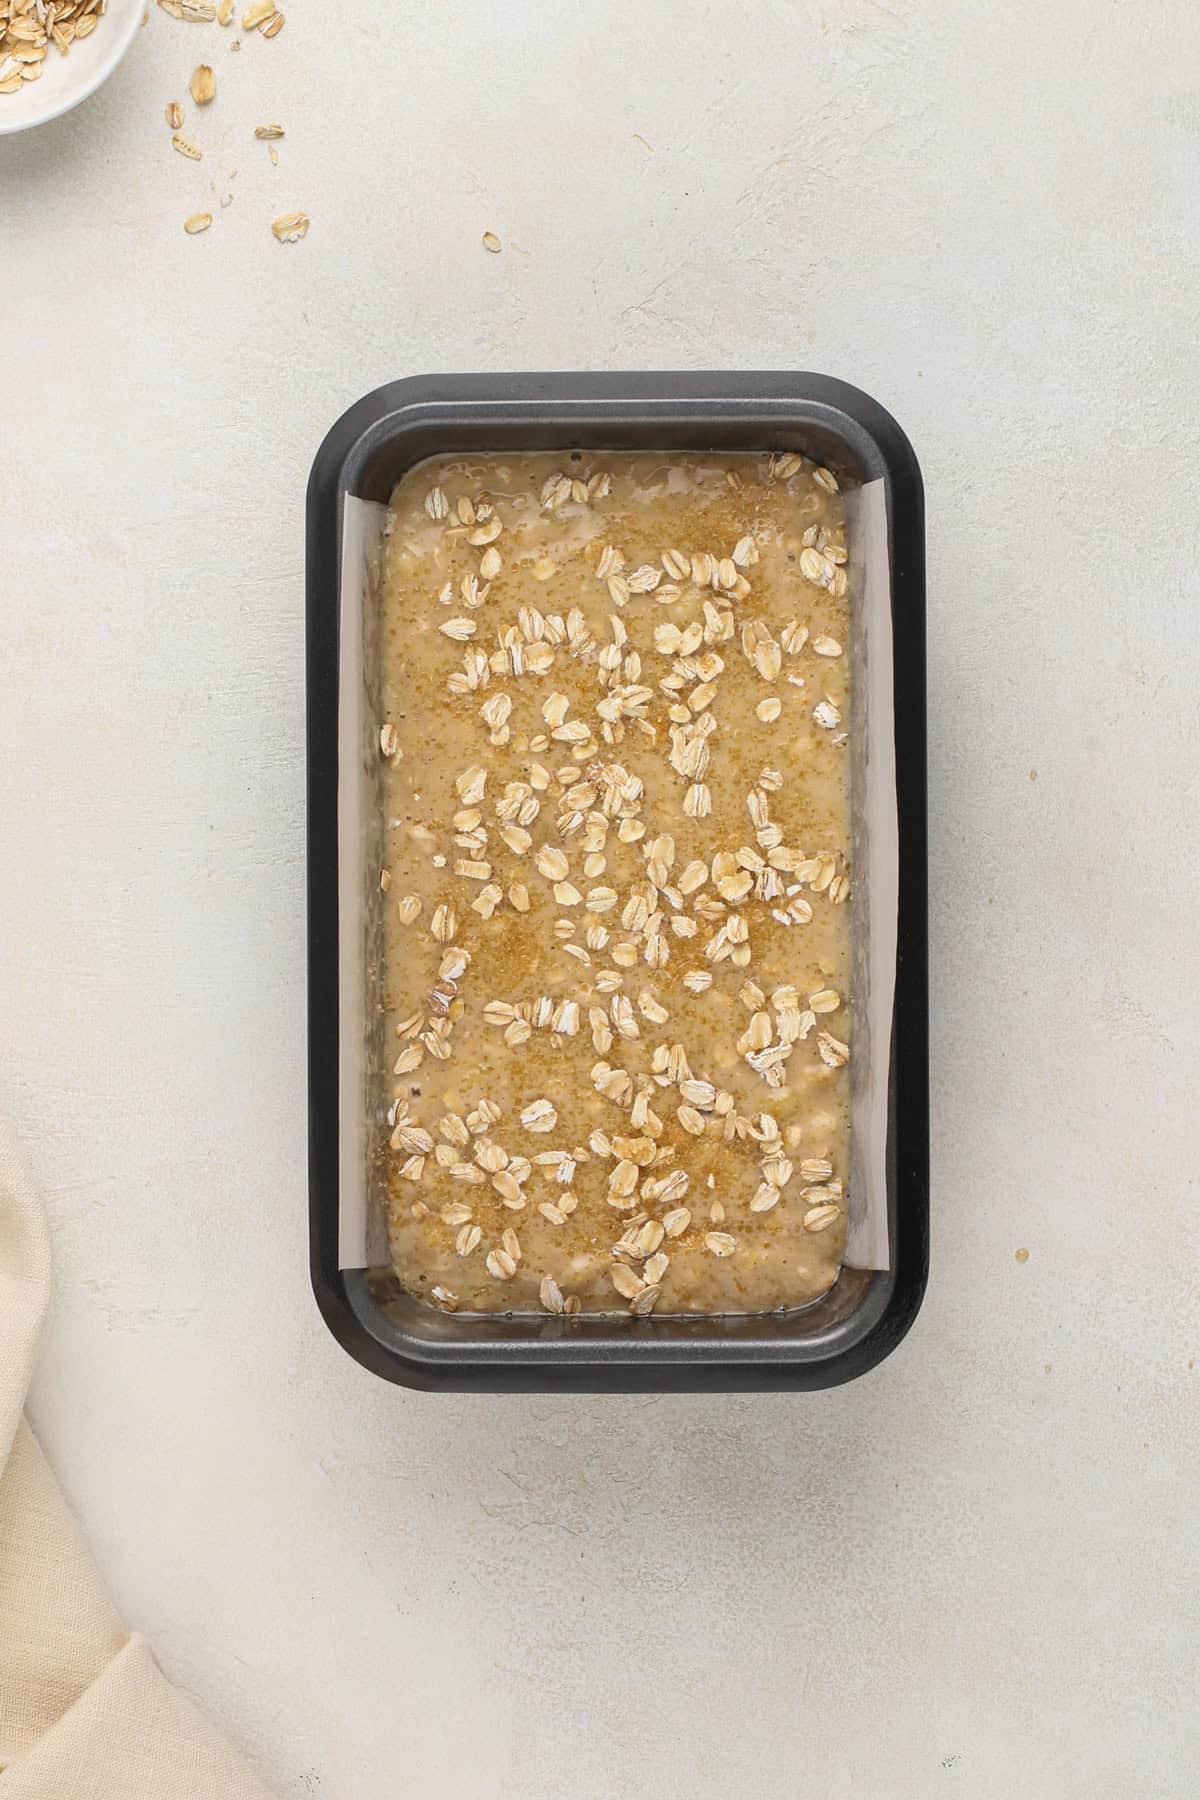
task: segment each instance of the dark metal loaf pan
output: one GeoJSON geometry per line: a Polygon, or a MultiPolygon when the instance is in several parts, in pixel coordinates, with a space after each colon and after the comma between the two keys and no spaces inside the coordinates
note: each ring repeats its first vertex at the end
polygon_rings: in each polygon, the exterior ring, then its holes
{"type": "Polygon", "coordinates": [[[928,1260],[928,1083],[923,492],[917,459],[897,423],[867,395],[835,379],[800,373],[627,373],[421,377],[390,384],[361,399],[331,428],[314,461],[307,501],[307,621],[309,1154],[311,1274],[318,1305],[336,1338],[364,1367],[418,1389],[596,1391],[811,1389],[833,1385],[865,1373],[892,1350],[911,1324],[923,1296],[928,1260]],[[347,705],[371,711],[371,675],[361,633],[342,618],[344,563],[349,555],[347,497],[383,504],[406,469],[434,454],[555,448],[806,451],[838,470],[848,485],[880,481],[885,498],[891,611],[898,872],[898,930],[886,1107],[886,1184],[890,1266],[882,1271],[845,1270],[833,1290],[813,1307],[755,1317],[544,1318],[444,1314],[408,1297],[390,1272],[378,1223],[347,1225],[371,1185],[362,1155],[370,1093],[346,1064],[347,1013],[370,1008],[370,949],[347,900],[345,792],[347,705]]]}

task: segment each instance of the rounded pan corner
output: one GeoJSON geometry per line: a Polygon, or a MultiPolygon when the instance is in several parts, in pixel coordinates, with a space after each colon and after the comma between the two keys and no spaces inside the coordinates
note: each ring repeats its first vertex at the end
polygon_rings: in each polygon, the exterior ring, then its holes
{"type": "Polygon", "coordinates": [[[907,1219],[903,1255],[891,1274],[887,1301],[874,1327],[864,1338],[858,1349],[861,1360],[844,1378],[849,1379],[868,1373],[890,1357],[912,1329],[923,1304],[927,1286],[929,1267],[928,1205],[926,1192],[919,1216],[907,1219]]]}
{"type": "Polygon", "coordinates": [[[508,385],[523,377],[473,377],[457,375],[438,376],[425,374],[405,377],[376,386],[347,407],[328,429],[315,452],[306,489],[311,517],[314,507],[323,507],[345,483],[346,471],[363,442],[380,422],[413,407],[434,403],[459,404],[481,397],[481,389],[486,385],[508,393],[508,385]]]}
{"type": "Polygon", "coordinates": [[[414,389],[429,389],[429,377],[411,377],[378,386],[349,405],[326,431],[315,453],[308,481],[309,501],[336,488],[349,452],[367,430],[403,402],[407,390],[414,389]]]}
{"type": "Polygon", "coordinates": [[[787,1389],[813,1391],[836,1388],[870,1373],[893,1354],[913,1326],[924,1299],[928,1273],[927,1212],[913,1223],[905,1241],[904,1254],[892,1269],[880,1272],[862,1306],[848,1319],[839,1334],[838,1347],[830,1356],[773,1370],[769,1364],[760,1373],[766,1378],[746,1384],[762,1390],[787,1389]]]}
{"type": "Polygon", "coordinates": [[[315,1255],[310,1268],[311,1284],[318,1309],[331,1335],[350,1358],[369,1372],[397,1384],[417,1389],[427,1389],[438,1384],[429,1379],[419,1361],[399,1354],[394,1344],[386,1341],[373,1326],[379,1312],[370,1294],[365,1270],[331,1272],[321,1267],[315,1255]]]}
{"type": "Polygon", "coordinates": [[[923,479],[918,458],[910,439],[893,414],[866,391],[837,377],[802,375],[796,380],[807,385],[805,392],[816,394],[855,421],[876,444],[894,482],[899,478],[910,486],[916,495],[923,498],[923,479]]]}

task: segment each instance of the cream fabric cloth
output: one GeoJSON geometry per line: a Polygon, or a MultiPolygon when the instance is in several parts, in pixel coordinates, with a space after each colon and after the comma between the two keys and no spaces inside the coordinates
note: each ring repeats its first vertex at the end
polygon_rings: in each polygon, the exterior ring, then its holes
{"type": "Polygon", "coordinates": [[[194,1708],[160,1673],[143,1638],[125,1633],[23,1413],[38,1330],[49,1296],[50,1260],[45,1217],[6,1128],[0,1124],[0,1800],[271,1800],[266,1791],[194,1708]]]}

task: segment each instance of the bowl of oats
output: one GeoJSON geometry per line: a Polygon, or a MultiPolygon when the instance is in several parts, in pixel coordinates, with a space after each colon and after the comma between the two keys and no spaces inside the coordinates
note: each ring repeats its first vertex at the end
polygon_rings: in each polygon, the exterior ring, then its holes
{"type": "Polygon", "coordinates": [[[916,459],[894,420],[859,390],[817,375],[463,376],[400,382],[365,398],[334,427],[313,465],[308,515],[310,1217],[313,1288],[335,1335],[367,1367],[416,1387],[604,1390],[814,1388],[862,1374],[898,1343],[921,1302],[928,1242],[923,499],[916,459]]]}
{"type": "Polygon", "coordinates": [[[140,27],[145,11],[143,0],[0,0],[0,135],[22,131],[55,119],[81,103],[99,88],[123,59],[140,27]]]}

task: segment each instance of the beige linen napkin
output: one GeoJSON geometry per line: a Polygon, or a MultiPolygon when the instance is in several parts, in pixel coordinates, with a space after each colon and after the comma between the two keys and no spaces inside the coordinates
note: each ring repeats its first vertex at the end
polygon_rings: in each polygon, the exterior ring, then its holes
{"type": "Polygon", "coordinates": [[[0,1123],[0,1800],[271,1800],[266,1791],[187,1700],[164,1679],[142,1637],[124,1631],[23,1413],[37,1335],[49,1294],[49,1247],[43,1212],[5,1127],[0,1123]]]}

